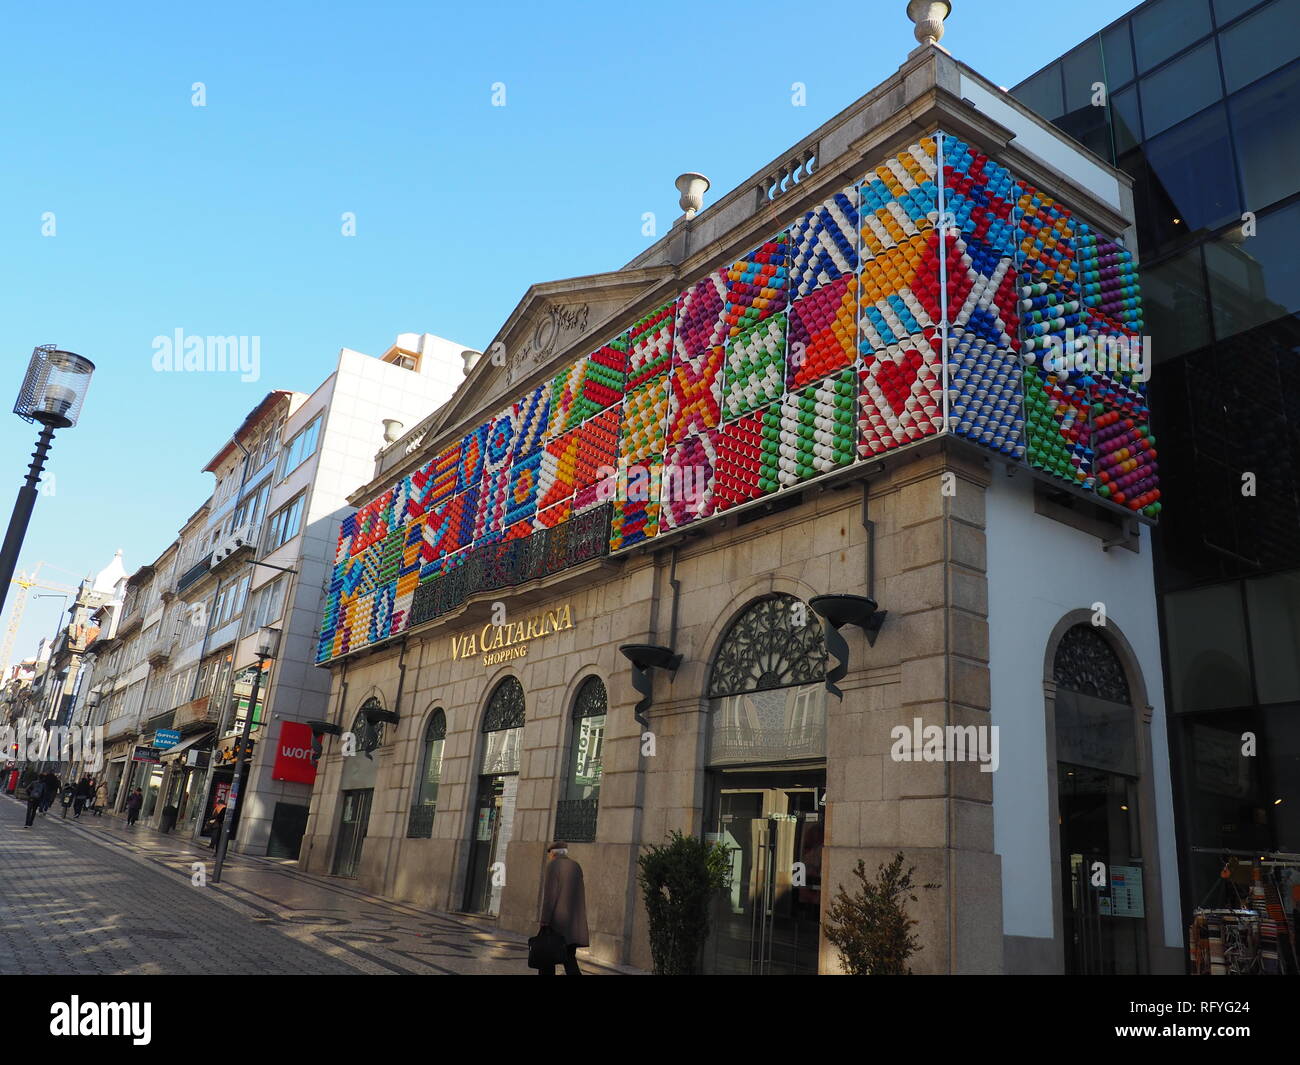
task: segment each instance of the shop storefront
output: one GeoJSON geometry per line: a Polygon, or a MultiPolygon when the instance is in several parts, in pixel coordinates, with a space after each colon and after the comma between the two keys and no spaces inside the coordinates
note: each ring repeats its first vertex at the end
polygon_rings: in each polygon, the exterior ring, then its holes
{"type": "Polygon", "coordinates": [[[1029,114],[1001,104],[996,123],[1072,162],[1056,171],[949,90],[998,101],[996,85],[931,49],[818,135],[845,150],[746,214],[751,190],[737,191],[711,229],[682,229],[624,270],[533,287],[495,339],[518,357],[507,366],[483,359],[447,406],[380,455],[362,507],[342,521],[317,657],[331,673],[330,720],[318,722],[319,772],[299,859],[306,870],[356,879],[359,889],[532,932],[548,842],[561,837],[584,868],[593,957],[649,968],[651,958],[636,858],[680,831],[722,845],[732,874],[715,901],[703,965],[711,972],[773,975],[838,972],[841,960],[826,936],[832,898],[901,853],[919,885],[916,973],[1164,972],[1182,969],[1166,748],[1149,527],[1158,510],[1145,488],[1128,506],[1076,474],[1056,433],[1042,381],[1023,368],[1017,306],[1023,296],[1044,322],[1055,306],[1057,238],[1134,286],[1131,258],[1115,240],[1130,226],[1128,178],[1100,167],[1029,114]],[[1084,661],[1119,661],[1128,696],[1054,679],[1055,654],[1081,615],[1105,614],[1084,661]],[[1115,722],[1111,750],[1087,742],[1094,722],[1115,722]],[[383,738],[357,753],[356,731],[382,718],[383,738]]]}

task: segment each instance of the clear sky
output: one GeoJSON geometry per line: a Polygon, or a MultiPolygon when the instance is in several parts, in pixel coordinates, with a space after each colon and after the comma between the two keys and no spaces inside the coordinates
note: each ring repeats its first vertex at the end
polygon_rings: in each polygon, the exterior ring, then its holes
{"type": "MultiPolygon", "coordinates": [[[[709,175],[715,200],[891,73],[914,45],[904,0],[666,4],[560,3],[139,3],[47,3],[9,6],[0,40],[0,400],[8,411],[33,345],[53,342],[98,364],[81,425],[55,436],[51,491],[39,498],[19,569],[47,562],[44,578],[63,585],[106,565],[120,546],[128,572],[155,558],[211,489],[203,467],[268,389],[313,390],[332,369],[340,346],[380,354],[400,332],[432,332],[481,350],[531,283],[616,269],[644,249],[642,213],[655,212],[661,235],[679,213],[673,179],[689,169],[709,175]],[[186,335],[259,337],[261,379],[154,371],[154,337],[186,335]],[[794,82],[805,85],[805,106],[792,104],[794,82]],[[343,236],[344,212],[355,215],[355,236],[343,236]],[[492,106],[496,84],[504,85],[505,106],[492,106]],[[191,102],[201,81],[206,106],[191,102]]],[[[943,45],[997,83],[1011,86],[1135,5],[1128,0],[956,0],[943,45]]],[[[11,414],[0,418],[0,523],[6,521],[37,430],[11,414]]],[[[13,654],[22,658],[54,627],[60,599],[31,600],[13,654]]]]}

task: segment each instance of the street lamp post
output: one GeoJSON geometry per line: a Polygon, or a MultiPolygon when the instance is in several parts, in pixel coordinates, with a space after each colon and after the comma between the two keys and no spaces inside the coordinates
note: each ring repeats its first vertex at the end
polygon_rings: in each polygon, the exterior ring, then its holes
{"type": "Polygon", "coordinates": [[[227,808],[223,818],[212,878],[213,883],[220,883],[230,835],[241,797],[242,789],[246,774],[247,755],[251,750],[251,733],[259,695],[263,661],[273,661],[277,656],[281,630],[271,626],[264,626],[258,630],[255,651],[257,658],[255,676],[245,723],[236,746],[234,777],[227,801],[227,808]]]}
{"type": "Polygon", "coordinates": [[[94,368],[93,362],[78,355],[57,349],[54,345],[43,345],[34,349],[29,366],[14,407],[14,412],[29,422],[40,422],[42,426],[27,478],[19,491],[0,553],[0,610],[4,604],[35,503],[38,485],[55,429],[72,427],[77,423],[94,368]]]}

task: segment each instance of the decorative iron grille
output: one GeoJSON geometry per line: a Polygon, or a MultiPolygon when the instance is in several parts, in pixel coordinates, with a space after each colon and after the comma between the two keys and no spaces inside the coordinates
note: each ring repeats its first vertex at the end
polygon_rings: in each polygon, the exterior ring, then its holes
{"type": "Polygon", "coordinates": [[[502,680],[493,693],[484,716],[482,731],[486,733],[521,727],[525,724],[525,698],[522,686],[516,678],[508,676],[502,680]]]}
{"type": "Polygon", "coordinates": [[[377,749],[382,743],[384,728],[383,722],[371,722],[366,719],[365,712],[369,709],[382,709],[382,705],[377,698],[371,697],[363,703],[354,720],[351,731],[354,735],[358,752],[368,754],[377,749]]]}
{"type": "Polygon", "coordinates": [[[1090,624],[1079,624],[1068,629],[1058,645],[1053,664],[1053,677],[1058,686],[1083,694],[1125,704],[1131,703],[1130,691],[1123,666],[1111,645],[1090,624]]]}
{"type": "Polygon", "coordinates": [[[558,803],[554,838],[570,842],[594,842],[596,837],[598,797],[562,800],[558,803]]]}
{"type": "Polygon", "coordinates": [[[406,838],[431,838],[436,805],[428,802],[411,806],[406,838]]]}
{"type": "Polygon", "coordinates": [[[708,690],[709,696],[715,698],[755,691],[760,691],[824,681],[826,653],[822,632],[814,614],[800,599],[786,594],[777,594],[754,602],[736,618],[723,640],[713,663],[708,690]]]}
{"type": "Polygon", "coordinates": [[[584,681],[579,690],[575,701],[572,715],[574,720],[607,714],[607,693],[603,682],[597,676],[591,676],[584,681]]]}

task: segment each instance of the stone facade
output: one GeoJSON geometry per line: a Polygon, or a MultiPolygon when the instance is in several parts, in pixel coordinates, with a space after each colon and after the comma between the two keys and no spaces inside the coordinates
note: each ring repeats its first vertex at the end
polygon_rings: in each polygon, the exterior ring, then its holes
{"type": "MultiPolygon", "coordinates": [[[[940,433],[861,460],[630,548],[512,588],[476,592],[435,619],[385,631],[353,621],[356,643],[321,641],[331,678],[328,725],[346,733],[365,703],[397,713],[364,771],[373,804],[354,873],[361,889],[437,910],[467,910],[486,708],[499,683],[513,676],[524,692],[525,714],[512,830],[504,853],[497,922],[521,933],[536,929],[542,871],[569,771],[575,697],[587,677],[599,677],[609,694],[595,842],[570,845],[585,871],[592,957],[647,968],[652,961],[637,877],[637,855],[675,830],[700,835],[716,831],[716,773],[710,769],[710,672],[730,626],[755,600],[784,594],[804,603],[831,592],[870,596],[888,613],[873,643],[858,627],[845,626],[849,668],[825,703],[825,758],[803,761],[824,774],[818,972],[838,971],[838,956],[825,939],[825,912],[860,858],[870,871],[902,850],[921,888],[910,907],[922,948],[910,962],[917,973],[994,973],[1035,968],[1026,958],[1060,953],[1060,843],[1050,829],[1056,769],[1046,689],[1024,691],[1041,666],[1053,624],[1094,599],[1089,582],[1110,586],[1113,617],[1154,630],[1149,552],[1129,553],[1142,541],[1129,516],[1056,486],[1047,495],[1026,486],[1044,478],[959,435],[940,433]],[[917,721],[952,728],[998,724],[1014,738],[1018,756],[993,774],[973,761],[896,760],[894,730],[917,721]],[[503,661],[459,653],[467,636],[504,619],[507,625],[568,607],[574,626],[525,640],[526,652],[503,661]],[[440,783],[430,839],[408,837],[428,723],[436,708],[447,717],[440,783]],[[676,673],[654,670],[649,743],[634,715],[633,673],[620,645],[666,645],[682,657],[676,673]],[[1023,565],[1063,562],[1071,579],[1054,588],[1026,583],[1023,565]],[[1018,912],[1022,895],[1049,914],[1044,928],[1018,912]],[[1052,617],[1036,628],[1022,628],[1030,603],[1052,617]],[[990,644],[1014,631],[1016,639],[995,658],[990,644]],[[994,516],[1008,531],[995,543],[987,533],[994,516]],[[1124,539],[1131,551],[1103,552],[1124,539]],[[1004,487],[1017,470],[1021,489],[1004,487]]],[[[764,198],[765,170],[671,232],[621,271],[532,287],[491,345],[529,356],[497,368],[485,358],[449,402],[378,456],[375,478],[349,498],[357,507],[368,504],[521,393],[822,201],[878,159],[942,128],[979,144],[989,157],[1068,199],[1091,223],[1118,235],[1132,224],[1130,184],[940,50],[923,46],[893,76],[795,148],[790,159],[816,148],[817,169],[777,198],[764,198]],[[542,329],[560,310],[576,307],[578,326],[542,329]]],[[[326,732],[301,859],[308,871],[331,874],[342,847],[343,792],[357,772],[339,739],[326,732]]],[[[1143,846],[1173,876],[1166,754],[1158,745],[1145,770],[1143,846]]],[[[1163,714],[1158,661],[1144,649],[1127,660],[1163,714]]],[[[1149,920],[1153,958],[1178,938],[1156,905],[1149,920]]]]}
{"type": "MultiPolygon", "coordinates": [[[[480,629],[490,618],[482,603],[347,666],[344,721],[371,695],[402,716],[378,750],[374,803],[358,872],[360,888],[441,910],[462,908],[484,706],[504,675],[517,676],[525,691],[527,716],[513,836],[508,847],[499,923],[518,932],[535,929],[545,847],[552,838],[577,688],[589,674],[604,680],[610,698],[596,842],[571,847],[586,872],[593,957],[650,967],[645,918],[634,881],[636,856],[644,844],[662,842],[670,830],[702,834],[706,827],[707,678],[714,653],[731,620],[758,597],[780,591],[805,600],[832,590],[865,594],[869,566],[863,492],[875,532],[875,583],[889,615],[873,648],[860,633],[848,635],[851,657],[842,700],[827,699],[827,820],[823,872],[822,909],[861,856],[871,867],[903,849],[921,881],[942,885],[921,895],[919,972],[993,972],[1001,970],[1000,863],[993,851],[991,777],[971,765],[892,762],[890,730],[922,716],[927,722],[988,723],[989,697],[982,498],[988,475],[983,458],[936,447],[924,455],[911,454],[881,477],[815,493],[795,508],[724,529],[670,552],[599,562],[504,599],[510,619],[570,605],[574,628],[529,641],[526,657],[485,669],[481,656],[452,659],[452,636],[480,629]],[[672,601],[669,570],[675,561],[679,593],[676,647],[684,661],[674,677],[658,676],[650,717],[656,753],[644,758],[628,664],[617,650],[621,643],[668,641],[672,601]],[[405,839],[427,717],[436,706],[447,713],[447,735],[433,839],[405,839]],[[406,667],[400,707],[396,700],[402,660],[406,667]],[[955,494],[944,492],[947,473],[955,475],[955,494]]],[[[334,743],[323,758],[302,861],[311,872],[331,871],[344,757],[334,743]]],[[[835,969],[834,950],[822,946],[822,970],[835,969]]],[[[340,697],[344,671],[336,669],[335,702],[340,697]]]]}

